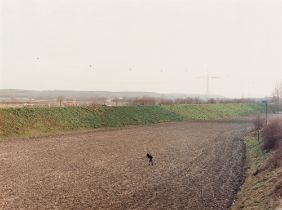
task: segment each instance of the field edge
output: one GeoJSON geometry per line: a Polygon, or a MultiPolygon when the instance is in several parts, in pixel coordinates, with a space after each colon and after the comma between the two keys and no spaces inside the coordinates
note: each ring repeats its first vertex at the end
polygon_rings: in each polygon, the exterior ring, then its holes
{"type": "Polygon", "coordinates": [[[281,202],[279,205],[279,199],[275,195],[275,189],[281,181],[282,173],[282,168],[271,170],[266,169],[257,174],[256,173],[263,165],[267,164],[269,160],[271,160],[273,153],[266,153],[262,151],[261,147],[260,142],[257,141],[256,132],[252,132],[245,136],[244,140],[246,155],[244,167],[244,179],[240,188],[237,193],[235,201],[232,206],[230,210],[247,210],[251,209],[262,210],[278,210],[278,205],[281,209],[281,202]]]}

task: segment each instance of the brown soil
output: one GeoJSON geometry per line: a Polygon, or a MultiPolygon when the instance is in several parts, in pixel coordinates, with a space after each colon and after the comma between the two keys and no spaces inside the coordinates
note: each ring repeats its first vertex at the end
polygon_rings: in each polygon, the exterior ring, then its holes
{"type": "Polygon", "coordinates": [[[167,123],[156,125],[86,133],[70,135],[43,137],[23,140],[17,139],[0,142],[0,209],[191,209],[195,210],[214,209],[228,209],[232,203],[237,190],[242,180],[242,170],[244,151],[244,147],[240,138],[244,133],[248,124],[242,122],[238,123],[234,122],[189,122],[167,123]],[[149,166],[145,156],[148,151],[153,154],[155,163],[153,166],[149,166]]]}

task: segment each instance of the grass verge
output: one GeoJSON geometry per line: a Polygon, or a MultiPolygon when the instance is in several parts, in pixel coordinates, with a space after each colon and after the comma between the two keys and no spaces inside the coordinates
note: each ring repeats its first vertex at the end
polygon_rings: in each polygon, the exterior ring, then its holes
{"type": "Polygon", "coordinates": [[[241,187],[240,191],[237,196],[237,199],[232,208],[232,210],[237,210],[241,209],[250,210],[269,210],[278,209],[281,204],[279,200],[280,189],[282,182],[282,167],[275,168],[271,168],[265,167],[272,159],[275,154],[272,152],[266,153],[262,151],[261,145],[257,140],[256,134],[252,133],[245,138],[246,152],[245,177],[245,182],[241,187]]]}

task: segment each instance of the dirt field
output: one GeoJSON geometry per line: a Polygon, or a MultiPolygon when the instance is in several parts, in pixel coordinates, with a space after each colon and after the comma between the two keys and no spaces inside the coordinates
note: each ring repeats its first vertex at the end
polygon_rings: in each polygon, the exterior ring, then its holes
{"type": "Polygon", "coordinates": [[[0,142],[0,209],[154,209],[191,209],[195,210],[214,209],[228,209],[233,202],[234,196],[242,178],[243,144],[239,139],[246,130],[248,124],[232,122],[179,122],[148,126],[61,136],[45,137],[24,140],[18,139],[0,142]],[[154,155],[155,165],[149,166],[145,156],[148,150],[154,155]]]}

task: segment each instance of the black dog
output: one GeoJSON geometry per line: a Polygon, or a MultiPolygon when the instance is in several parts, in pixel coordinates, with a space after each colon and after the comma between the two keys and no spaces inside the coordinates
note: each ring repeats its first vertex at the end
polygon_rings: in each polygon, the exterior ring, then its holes
{"type": "Polygon", "coordinates": [[[146,155],[149,161],[149,165],[153,165],[153,156],[151,154],[147,153],[147,155],[146,155]]]}

